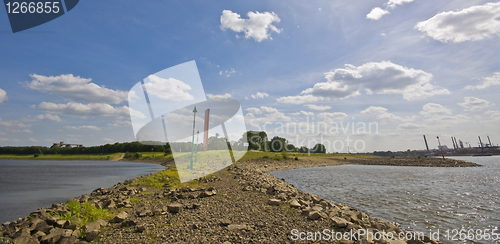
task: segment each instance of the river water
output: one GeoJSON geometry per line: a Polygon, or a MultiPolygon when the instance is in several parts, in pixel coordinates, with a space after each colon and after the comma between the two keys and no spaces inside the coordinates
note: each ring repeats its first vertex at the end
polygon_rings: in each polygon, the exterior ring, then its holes
{"type": "Polygon", "coordinates": [[[489,157],[452,157],[484,165],[484,167],[456,168],[381,166],[349,165],[309,168],[287,170],[272,172],[275,177],[284,179],[299,189],[314,194],[331,201],[348,204],[375,217],[399,223],[403,229],[423,232],[427,235],[439,231],[440,240],[449,243],[459,243],[465,241],[460,239],[460,230],[464,228],[463,234],[472,229],[475,233],[472,240],[478,243],[500,243],[500,241],[491,239],[493,233],[500,234],[499,228],[500,224],[500,155],[489,157]],[[485,228],[490,236],[490,241],[485,241],[485,228]],[[478,228],[483,231],[477,233],[478,228]]]}
{"type": "Polygon", "coordinates": [[[26,217],[32,212],[42,207],[49,207],[54,203],[62,203],[72,198],[88,193],[97,188],[101,187],[108,188],[119,182],[146,174],[153,173],[165,168],[156,164],[145,163],[98,161],[63,161],[21,160],[0,160],[0,223],[7,221],[14,221],[21,217],[26,217]]]}

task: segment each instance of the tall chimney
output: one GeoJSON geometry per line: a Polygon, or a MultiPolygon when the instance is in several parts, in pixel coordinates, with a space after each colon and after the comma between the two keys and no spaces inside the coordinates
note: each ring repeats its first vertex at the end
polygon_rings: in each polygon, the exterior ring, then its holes
{"type": "Polygon", "coordinates": [[[425,135],[423,135],[423,136],[425,143],[427,151],[428,153],[429,151],[429,149],[427,141],[425,135]]]}
{"type": "Polygon", "coordinates": [[[203,151],[207,151],[208,149],[208,139],[209,123],[209,119],[210,109],[207,109],[205,112],[204,130],[203,145],[203,151]]]}

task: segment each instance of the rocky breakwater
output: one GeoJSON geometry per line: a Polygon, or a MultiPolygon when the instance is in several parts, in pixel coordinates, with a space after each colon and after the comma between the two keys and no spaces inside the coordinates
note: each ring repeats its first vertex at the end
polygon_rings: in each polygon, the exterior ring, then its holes
{"type": "Polygon", "coordinates": [[[378,165],[401,166],[410,166],[433,167],[478,167],[483,165],[465,161],[447,158],[444,161],[442,158],[426,157],[414,157],[402,158],[394,157],[396,158],[386,157],[372,157],[368,158],[349,158],[345,159],[346,162],[351,164],[370,165],[378,165]]]}

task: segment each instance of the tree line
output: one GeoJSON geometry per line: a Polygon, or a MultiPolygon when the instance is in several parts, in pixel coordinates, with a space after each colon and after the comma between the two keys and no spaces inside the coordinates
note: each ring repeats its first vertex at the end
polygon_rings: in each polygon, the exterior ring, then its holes
{"type": "MultiPolygon", "coordinates": [[[[179,152],[189,152],[194,148],[195,151],[201,151],[203,146],[202,143],[195,143],[193,147],[191,142],[176,142],[172,143],[150,142],[126,142],[120,143],[118,142],[113,144],[109,144],[87,147],[62,147],[54,146],[50,147],[42,146],[22,146],[14,147],[10,146],[0,147],[0,154],[15,154],[19,155],[40,154],[102,154],[123,153],[127,152],[131,153],[144,152],[163,152],[169,155],[172,151],[179,152]]],[[[276,136],[269,141],[266,132],[248,131],[236,142],[229,142],[226,138],[213,136],[208,139],[208,150],[225,150],[228,148],[232,150],[253,150],[275,152],[280,152],[285,151],[289,152],[312,153],[326,153],[325,146],[318,143],[313,148],[301,147],[296,147],[284,138],[276,136]]]]}

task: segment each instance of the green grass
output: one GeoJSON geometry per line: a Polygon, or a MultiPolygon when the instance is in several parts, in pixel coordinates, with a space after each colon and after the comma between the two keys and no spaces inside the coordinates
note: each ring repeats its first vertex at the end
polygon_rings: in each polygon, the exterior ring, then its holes
{"type": "Polygon", "coordinates": [[[72,224],[78,224],[82,226],[90,222],[98,221],[98,219],[102,219],[106,220],[111,219],[114,215],[106,209],[101,209],[97,208],[94,204],[90,202],[86,202],[82,204],[75,200],[71,200],[66,203],[66,205],[68,212],[60,217],[64,220],[70,220],[72,224]]]}
{"type": "Polygon", "coordinates": [[[119,157],[122,153],[116,153],[112,154],[78,154],[74,155],[66,154],[41,154],[37,157],[35,157],[32,154],[28,155],[0,154],[0,159],[7,159],[30,160],[110,160],[119,157]]]}
{"type": "Polygon", "coordinates": [[[178,188],[187,186],[196,188],[202,185],[195,180],[187,182],[181,183],[179,178],[178,173],[175,167],[172,168],[164,170],[147,177],[135,180],[130,184],[133,186],[141,185],[145,185],[155,187],[161,189],[165,183],[168,183],[169,187],[174,188],[178,188]]]}

